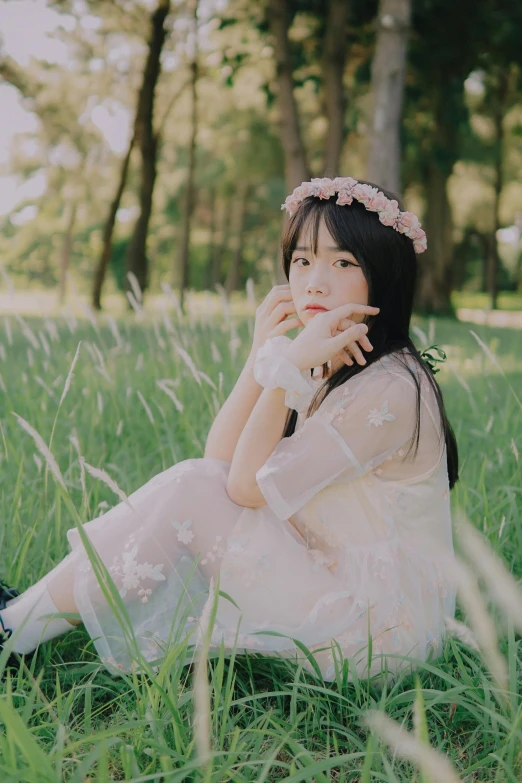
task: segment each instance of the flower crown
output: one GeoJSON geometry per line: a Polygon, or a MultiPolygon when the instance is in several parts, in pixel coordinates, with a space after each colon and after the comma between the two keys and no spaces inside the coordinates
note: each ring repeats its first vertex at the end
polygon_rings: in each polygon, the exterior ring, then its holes
{"type": "Polygon", "coordinates": [[[333,179],[323,177],[304,182],[294,189],[293,193],[287,197],[280,209],[286,209],[291,216],[296,210],[300,202],[306,198],[312,196],[327,200],[337,193],[339,194],[336,203],[340,205],[350,205],[354,199],[363,204],[367,210],[377,213],[382,224],[388,226],[412,239],[415,252],[419,254],[427,250],[427,242],[426,235],[415,213],[400,210],[397,201],[388,199],[378,188],[362,183],[350,177],[337,177],[333,179]]]}

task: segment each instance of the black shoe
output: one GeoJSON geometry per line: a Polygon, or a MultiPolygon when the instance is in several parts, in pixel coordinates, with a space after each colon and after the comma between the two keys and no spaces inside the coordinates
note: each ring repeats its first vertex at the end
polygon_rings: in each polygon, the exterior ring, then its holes
{"type": "MultiPolygon", "coordinates": [[[[21,594],[16,589],[8,587],[6,584],[0,581],[0,611],[6,608],[7,602],[21,594]]],[[[6,627],[0,614],[0,652],[2,651],[4,643],[9,639],[12,634],[12,629],[6,627]]],[[[7,665],[10,666],[16,661],[11,653],[8,660],[7,665]]]]}
{"type": "Polygon", "coordinates": [[[6,608],[7,602],[16,597],[20,595],[19,591],[13,588],[8,587],[8,586],[0,580],[0,611],[6,608]]]}
{"type": "Polygon", "coordinates": [[[10,628],[6,628],[2,618],[0,614],[0,653],[3,648],[3,644],[9,639],[12,634],[12,630],[10,628]]]}

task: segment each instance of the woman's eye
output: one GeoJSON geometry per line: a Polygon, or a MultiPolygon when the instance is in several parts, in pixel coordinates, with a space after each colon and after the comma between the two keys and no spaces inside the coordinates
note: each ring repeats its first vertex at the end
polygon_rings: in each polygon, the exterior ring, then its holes
{"type": "MultiPolygon", "coordinates": [[[[350,266],[356,267],[359,265],[347,259],[339,259],[334,263],[341,263],[345,265],[340,268],[347,268],[350,266]]],[[[295,264],[300,261],[305,261],[303,262],[309,263],[307,259],[303,258],[295,258],[297,259],[293,259],[292,264],[295,264]]]]}

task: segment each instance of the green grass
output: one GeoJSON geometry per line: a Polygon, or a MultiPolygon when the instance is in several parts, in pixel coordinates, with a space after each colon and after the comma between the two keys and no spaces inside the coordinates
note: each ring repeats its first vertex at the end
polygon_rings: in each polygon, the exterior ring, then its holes
{"type": "MultiPolygon", "coordinates": [[[[228,659],[221,655],[208,663],[211,716],[212,761],[206,768],[199,762],[194,735],[193,670],[183,664],[183,645],[157,677],[137,674],[114,679],[100,664],[87,634],[81,627],[42,647],[31,663],[0,681],[0,778],[1,782],[114,781],[358,781],[362,783],[437,780],[390,750],[364,723],[368,710],[379,709],[410,731],[425,716],[424,732],[432,746],[448,756],[462,781],[517,781],[522,778],[520,686],[520,639],[492,606],[509,675],[509,692],[502,696],[481,655],[450,636],[441,659],[420,666],[418,687],[413,674],[406,674],[381,693],[371,682],[348,683],[346,667],[334,683],[326,683],[290,663],[251,655],[228,659]],[[414,722],[415,703],[422,705],[414,722]]],[[[253,321],[237,321],[240,344],[234,357],[230,350],[231,326],[220,319],[208,324],[183,324],[159,318],[156,325],[133,323],[131,317],[118,322],[119,336],[101,318],[96,328],[88,321],[26,319],[31,335],[11,316],[8,331],[1,330],[0,369],[4,391],[0,391],[0,577],[23,590],[43,575],[68,552],[65,532],[75,521],[50,474],[45,482],[45,467],[31,437],[22,431],[11,411],[26,419],[49,442],[64,383],[80,339],[82,344],[72,384],[60,411],[52,446],[72,501],[83,522],[98,515],[102,504],[116,502],[107,486],[89,477],[83,493],[75,437],[86,462],[106,469],[128,494],[174,462],[203,455],[207,432],[219,406],[230,392],[248,354],[253,321]],[[173,346],[174,338],[217,387],[204,382],[200,387],[173,346]],[[181,414],[155,381],[167,378],[180,382],[174,392],[185,408],[181,414]],[[138,390],[149,407],[153,422],[138,396],[138,390]],[[222,357],[215,362],[212,341],[222,357]]],[[[460,448],[461,480],[452,494],[453,509],[464,511],[519,580],[522,576],[522,486],[518,451],[522,450],[522,411],[516,396],[522,385],[522,358],[518,331],[474,326],[473,330],[499,360],[496,366],[465,325],[449,321],[415,321],[417,337],[445,347],[449,360],[438,375],[460,448]]]]}
{"type": "MultiPolygon", "coordinates": [[[[490,297],[487,293],[462,291],[456,291],[452,292],[452,302],[456,308],[485,309],[490,309],[490,297]]],[[[497,309],[503,310],[522,311],[522,292],[502,292],[498,294],[497,309]]]]}

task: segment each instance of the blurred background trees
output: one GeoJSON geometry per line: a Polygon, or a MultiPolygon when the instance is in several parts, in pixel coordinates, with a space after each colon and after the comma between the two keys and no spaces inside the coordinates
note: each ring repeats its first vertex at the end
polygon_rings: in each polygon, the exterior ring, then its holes
{"type": "MultiPolygon", "coordinates": [[[[408,207],[419,214],[428,233],[428,251],[419,257],[421,269],[417,306],[424,313],[452,314],[454,290],[488,291],[492,308],[497,306],[499,292],[522,290],[520,232],[522,221],[521,3],[508,0],[278,0],[46,0],[60,22],[52,34],[68,52],[65,60],[57,63],[34,57],[22,63],[6,38],[0,46],[0,88],[14,90],[35,119],[34,130],[15,133],[3,175],[15,175],[33,187],[0,218],[0,249],[3,264],[19,286],[54,286],[62,302],[67,298],[67,280],[90,295],[94,308],[102,308],[104,290],[117,288],[132,301],[168,281],[179,293],[182,305],[186,288],[231,292],[244,289],[248,278],[267,286],[283,281],[278,244],[282,223],[281,202],[296,185],[312,176],[351,176],[371,179],[402,193],[408,207]]],[[[24,0],[3,0],[0,11],[26,4],[24,0]]]]}

